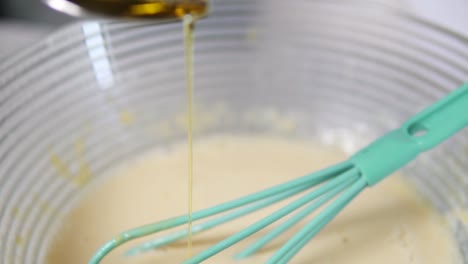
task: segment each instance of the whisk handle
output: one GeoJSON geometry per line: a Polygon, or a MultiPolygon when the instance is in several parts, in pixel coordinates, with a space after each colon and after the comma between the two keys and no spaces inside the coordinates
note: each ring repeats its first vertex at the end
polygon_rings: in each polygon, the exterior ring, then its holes
{"type": "Polygon", "coordinates": [[[438,145],[468,125],[468,83],[466,83],[448,95],[414,116],[402,125],[402,129],[415,139],[414,140],[422,151],[428,150],[438,145]]]}
{"type": "Polygon", "coordinates": [[[419,154],[436,146],[468,125],[468,84],[464,84],[459,88],[421,112],[413,116],[398,129],[391,131],[354,155],[351,160],[361,173],[367,180],[369,186],[374,185],[390,174],[404,166],[418,156],[419,154]]]}

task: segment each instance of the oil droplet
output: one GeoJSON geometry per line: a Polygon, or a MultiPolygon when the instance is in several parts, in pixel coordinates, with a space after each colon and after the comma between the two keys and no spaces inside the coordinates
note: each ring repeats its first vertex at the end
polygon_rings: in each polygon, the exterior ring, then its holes
{"type": "Polygon", "coordinates": [[[24,243],[24,239],[20,236],[16,236],[16,245],[18,246],[22,246],[24,243]]]}
{"type": "Polygon", "coordinates": [[[89,165],[86,160],[85,157],[85,143],[83,139],[77,139],[75,143],[75,152],[78,158],[79,166],[78,171],[74,177],[73,176],[73,181],[79,186],[81,187],[85,185],[91,180],[92,176],[89,165]]]}
{"type": "Polygon", "coordinates": [[[92,177],[89,167],[87,164],[82,163],[79,168],[78,172],[74,178],[73,176],[73,182],[80,187],[82,187],[89,183],[92,177]]]}
{"type": "Polygon", "coordinates": [[[83,158],[84,156],[84,154],[85,144],[83,139],[77,139],[75,142],[75,151],[80,158],[83,158]]]}
{"type": "Polygon", "coordinates": [[[52,211],[51,206],[46,202],[42,202],[39,207],[40,211],[40,214],[46,214],[52,211]]]}
{"type": "MultiPolygon", "coordinates": [[[[30,208],[28,208],[28,211],[32,209],[31,208],[37,206],[35,205],[39,204],[38,209],[39,207],[39,214],[42,215],[53,215],[53,216],[57,215],[58,211],[59,210],[51,206],[48,202],[41,198],[40,194],[37,194],[37,193],[33,195],[33,198],[35,202],[31,204],[30,208]]],[[[29,237],[29,235],[26,236],[29,237]]]]}
{"type": "Polygon", "coordinates": [[[40,204],[39,207],[40,212],[41,216],[43,214],[47,214],[48,210],[49,212],[49,207],[47,203],[44,202],[40,204]]]}
{"type": "Polygon", "coordinates": [[[85,143],[83,139],[77,139],[74,144],[74,150],[76,158],[76,162],[78,162],[78,167],[77,172],[73,173],[69,165],[64,162],[57,154],[51,152],[50,161],[51,165],[55,168],[59,176],[72,182],[79,187],[86,185],[91,180],[92,176],[91,170],[89,165],[85,158],[85,143]]]}
{"type": "Polygon", "coordinates": [[[66,178],[71,178],[71,174],[68,168],[68,167],[57,154],[51,154],[50,158],[50,162],[60,176],[66,178]]]}
{"type": "Polygon", "coordinates": [[[106,98],[108,102],[111,106],[118,114],[118,119],[121,125],[126,126],[130,126],[134,124],[135,122],[135,115],[132,111],[123,109],[124,110],[119,110],[123,108],[124,107],[120,107],[117,101],[111,94],[106,94],[106,98]]]}
{"type": "Polygon", "coordinates": [[[248,29],[247,35],[246,37],[248,41],[253,42],[257,40],[257,30],[253,28],[249,30],[248,29]]]}
{"type": "Polygon", "coordinates": [[[119,116],[120,122],[122,125],[126,126],[130,126],[134,124],[135,120],[135,115],[131,112],[127,110],[122,110],[124,111],[121,111],[119,116]]]}
{"type": "Polygon", "coordinates": [[[12,209],[11,212],[12,216],[16,218],[19,218],[20,214],[20,212],[19,208],[16,207],[12,209]]]}
{"type": "Polygon", "coordinates": [[[468,224],[468,211],[462,209],[457,212],[457,215],[460,221],[461,221],[465,224],[468,224]]]}

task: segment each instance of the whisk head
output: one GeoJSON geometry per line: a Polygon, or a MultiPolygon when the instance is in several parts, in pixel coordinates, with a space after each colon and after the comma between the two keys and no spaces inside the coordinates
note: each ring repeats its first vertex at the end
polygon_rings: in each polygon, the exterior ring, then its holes
{"type": "MultiPolygon", "coordinates": [[[[367,186],[374,185],[415,158],[422,152],[433,148],[468,125],[468,115],[464,115],[468,101],[468,84],[464,84],[458,89],[409,119],[398,129],[392,130],[352,156],[350,160],[325,169],[241,198],[202,210],[194,212],[191,219],[195,221],[219,214],[223,214],[214,219],[193,226],[193,233],[197,233],[220,225],[305,191],[302,196],[271,214],[183,262],[187,264],[199,263],[253,234],[295,211],[299,211],[256,242],[238,254],[237,258],[243,258],[251,255],[319,208],[329,202],[318,214],[276,251],[266,264],[286,263],[354,198],[367,186]],[[418,132],[424,132],[421,136],[418,132]]],[[[184,215],[134,229],[123,233],[104,245],[91,259],[90,264],[97,264],[105,255],[118,246],[130,240],[182,225],[189,221],[189,217],[184,215]]],[[[168,244],[188,236],[186,230],[167,235],[132,249],[127,253],[131,255],[168,244]]]]}
{"type": "MultiPolygon", "coordinates": [[[[292,258],[330,221],[357,195],[368,185],[365,179],[351,161],[346,161],[322,170],[252,194],[202,210],[194,212],[191,217],[194,222],[191,230],[194,235],[254,212],[296,195],[303,193],[300,197],[260,220],[188,259],[182,263],[186,264],[199,263],[242,240],[250,236],[296,211],[294,215],[288,218],[271,231],[243,250],[234,257],[239,259],[249,257],[289,229],[314,212],[328,203],[322,210],[276,251],[266,263],[286,263],[292,258]],[[195,222],[215,215],[220,215],[201,223],[195,222]]],[[[96,264],[109,252],[120,245],[131,240],[183,225],[189,221],[189,215],[183,215],[126,231],[122,233],[104,245],[93,257],[89,263],[96,264]]],[[[133,248],[126,252],[126,256],[132,256],[167,245],[185,238],[189,235],[186,229],[164,235],[133,248]]]]}

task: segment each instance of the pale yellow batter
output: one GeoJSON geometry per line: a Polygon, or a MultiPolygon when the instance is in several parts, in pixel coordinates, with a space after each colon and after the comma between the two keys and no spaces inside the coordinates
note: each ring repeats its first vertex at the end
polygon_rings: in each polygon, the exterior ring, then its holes
{"type": "MultiPolygon", "coordinates": [[[[456,263],[455,246],[442,221],[398,176],[392,176],[376,187],[364,191],[329,225],[296,256],[291,263],[362,264],[442,264],[456,263]]],[[[166,151],[156,150],[122,166],[105,182],[87,195],[63,222],[55,241],[51,246],[48,260],[48,264],[85,264],[95,250],[107,240],[123,230],[158,220],[185,213],[187,209],[187,147],[183,144],[166,151]]],[[[319,169],[346,158],[340,151],[308,142],[273,138],[257,138],[233,136],[207,139],[196,142],[194,156],[194,191],[193,204],[195,210],[247,194],[319,169]]],[[[185,240],[180,243],[133,258],[122,257],[122,252],[134,243],[124,246],[109,256],[103,263],[119,264],[124,263],[146,264],[153,263],[178,263],[187,256],[187,245],[185,240]]],[[[280,237],[253,258],[237,262],[230,257],[260,236],[257,234],[204,263],[263,263],[293,232],[280,237]]],[[[260,218],[263,212],[194,237],[194,253],[205,248],[237,231],[242,227],[260,218]]]]}

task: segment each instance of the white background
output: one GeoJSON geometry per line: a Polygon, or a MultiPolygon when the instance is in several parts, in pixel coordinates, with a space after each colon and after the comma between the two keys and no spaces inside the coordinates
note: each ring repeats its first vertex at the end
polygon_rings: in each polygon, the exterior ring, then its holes
{"type": "Polygon", "coordinates": [[[438,23],[468,36],[468,0],[407,0],[405,1],[399,1],[406,7],[410,10],[418,15],[427,19],[438,23]]]}

